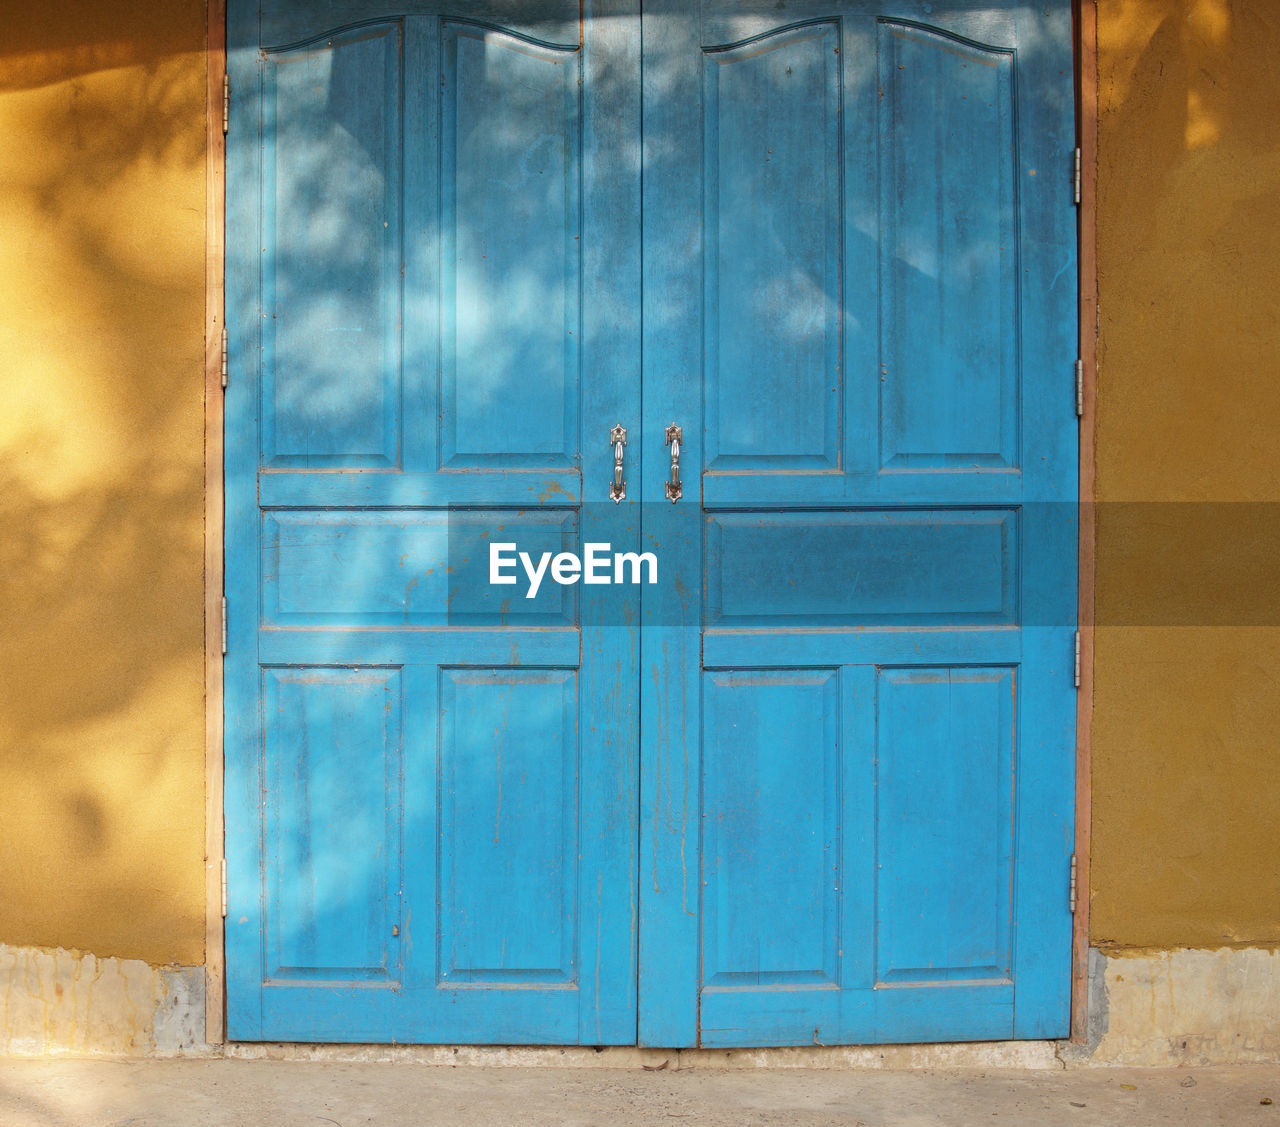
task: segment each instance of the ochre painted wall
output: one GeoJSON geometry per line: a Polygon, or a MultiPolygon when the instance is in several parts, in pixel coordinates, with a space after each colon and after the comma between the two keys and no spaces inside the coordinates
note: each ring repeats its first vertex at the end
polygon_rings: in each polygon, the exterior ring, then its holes
{"type": "Polygon", "coordinates": [[[204,818],[202,622],[205,8],[199,0],[0,0],[0,359],[4,409],[0,414],[0,687],[0,944],[72,948],[163,963],[202,962],[204,818]]]}
{"type": "Polygon", "coordinates": [[[1100,0],[1098,223],[1100,330],[1098,437],[1098,615],[1093,772],[1092,942],[1104,946],[1161,947],[1280,944],[1280,567],[1280,447],[1280,4],[1265,0],[1100,0]]]}

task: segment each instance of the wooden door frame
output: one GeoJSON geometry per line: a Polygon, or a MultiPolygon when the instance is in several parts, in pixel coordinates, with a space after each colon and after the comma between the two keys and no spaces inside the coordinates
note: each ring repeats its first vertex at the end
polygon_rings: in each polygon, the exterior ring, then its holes
{"type": "Polygon", "coordinates": [[[224,100],[226,65],[226,0],[208,0],[206,54],[206,297],[204,399],[205,409],[205,785],[206,789],[205,872],[206,906],[205,937],[205,1041],[212,1046],[225,1042],[225,962],[223,905],[224,899],[224,818],[223,785],[224,757],[223,623],[224,559],[224,408],[223,387],[225,204],[225,165],[224,100]]]}
{"type": "MultiPolygon", "coordinates": [[[[212,1046],[225,1042],[225,961],[223,905],[224,809],[224,716],[222,614],[224,583],[224,432],[223,367],[226,139],[224,131],[224,96],[226,68],[226,0],[207,0],[206,77],[206,287],[204,396],[205,480],[204,632],[205,662],[205,891],[205,1041],[212,1046]]],[[[1095,435],[1097,396],[1097,335],[1096,188],[1098,122],[1097,0],[1074,0],[1077,132],[1081,156],[1078,250],[1079,357],[1083,368],[1083,398],[1079,432],[1078,618],[1081,648],[1080,683],[1077,701],[1075,826],[1076,885],[1071,990],[1071,1040],[1084,1041],[1087,1027],[1092,727],[1095,582],[1095,435]]]]}
{"type": "Polygon", "coordinates": [[[1087,1028],[1091,819],[1091,785],[1096,558],[1095,523],[1098,300],[1097,288],[1097,216],[1096,205],[1098,120],[1097,0],[1075,0],[1077,141],[1080,152],[1080,192],[1078,222],[1078,275],[1079,359],[1082,367],[1078,454],[1079,509],[1078,516],[1078,624],[1080,644],[1080,673],[1077,703],[1076,808],[1075,813],[1076,901],[1073,929],[1071,1041],[1084,1042],[1087,1028]]]}

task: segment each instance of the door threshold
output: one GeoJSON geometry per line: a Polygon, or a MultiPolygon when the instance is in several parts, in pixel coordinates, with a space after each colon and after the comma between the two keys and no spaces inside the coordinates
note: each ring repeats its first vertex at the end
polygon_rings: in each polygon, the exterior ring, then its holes
{"type": "Polygon", "coordinates": [[[420,1045],[279,1043],[229,1042],[224,1047],[225,1057],[246,1060],[314,1061],[331,1063],[382,1062],[454,1067],[569,1068],[602,1068],[677,1071],[690,1068],[732,1070],[779,1069],[845,1069],[918,1070],[991,1068],[1033,1070],[1061,1069],[1063,1065],[1057,1054],[1058,1042],[1049,1040],[854,1046],[818,1046],[718,1049],[659,1049],[635,1047],[420,1045]]]}

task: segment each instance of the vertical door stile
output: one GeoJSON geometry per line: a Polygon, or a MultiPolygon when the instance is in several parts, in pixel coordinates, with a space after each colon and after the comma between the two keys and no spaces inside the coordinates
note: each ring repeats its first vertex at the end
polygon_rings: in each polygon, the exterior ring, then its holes
{"type": "Polygon", "coordinates": [[[644,187],[642,248],[645,295],[643,333],[644,543],[661,561],[663,582],[643,594],[641,729],[639,1042],[645,1045],[680,1046],[697,1044],[700,904],[700,629],[702,614],[700,475],[703,454],[699,387],[702,369],[702,209],[700,161],[686,146],[702,136],[697,6],[657,0],[643,7],[644,187]],[[670,454],[662,440],[671,424],[682,427],[681,461],[686,477],[681,500],[667,500],[670,454]]]}

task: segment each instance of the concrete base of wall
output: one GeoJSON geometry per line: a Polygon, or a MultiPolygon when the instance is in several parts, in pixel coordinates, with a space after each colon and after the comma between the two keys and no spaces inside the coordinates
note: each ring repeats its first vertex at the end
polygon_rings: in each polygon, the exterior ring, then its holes
{"type": "Polygon", "coordinates": [[[0,1053],[18,1056],[70,1054],[168,1057],[204,1052],[204,970],[199,967],[154,967],[142,961],[108,958],[60,949],[13,947],[0,944],[0,1053]]]}
{"type": "Polygon", "coordinates": [[[1089,1037],[1086,1046],[1063,1046],[1063,1059],[1069,1064],[1153,1066],[1280,1063],[1280,952],[1255,949],[1225,949],[1090,953],[1089,1037]]]}
{"type": "Polygon", "coordinates": [[[726,1051],[520,1047],[247,1044],[203,1045],[204,975],[200,967],[165,967],[56,949],[0,947],[0,1055],[37,1056],[65,1054],[149,1057],[224,1055],[247,1059],[399,1061],[455,1066],[773,1069],[1044,1069],[1093,1065],[1156,1066],[1280,1063],[1280,952],[1246,949],[1090,953],[1090,1012],[1087,1044],[1043,1041],[958,1044],[790,1048],[726,1051]]]}

